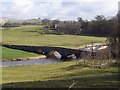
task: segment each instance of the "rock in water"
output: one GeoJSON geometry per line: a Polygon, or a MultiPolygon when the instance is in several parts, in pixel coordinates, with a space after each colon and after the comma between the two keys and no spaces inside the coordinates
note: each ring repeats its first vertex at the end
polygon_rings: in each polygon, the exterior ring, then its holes
{"type": "Polygon", "coordinates": [[[61,59],[62,55],[57,51],[51,51],[50,53],[49,51],[48,57],[50,58],[61,59]]]}
{"type": "Polygon", "coordinates": [[[76,59],[77,57],[76,58],[75,54],[73,54],[71,55],[72,59],[76,59]]]}
{"type": "Polygon", "coordinates": [[[68,55],[67,58],[72,59],[76,59],[77,58],[75,54],[70,54],[72,55],[68,55]]]}
{"type": "Polygon", "coordinates": [[[61,55],[59,52],[55,51],[54,54],[57,59],[61,59],[62,56],[61,55]]]}

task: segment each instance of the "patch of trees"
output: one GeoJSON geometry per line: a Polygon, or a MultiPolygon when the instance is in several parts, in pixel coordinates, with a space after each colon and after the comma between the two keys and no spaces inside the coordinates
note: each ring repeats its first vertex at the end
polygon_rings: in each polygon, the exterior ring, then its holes
{"type": "Polygon", "coordinates": [[[89,21],[87,20],[83,20],[81,17],[77,18],[77,21],[65,21],[55,20],[43,19],[42,22],[42,26],[43,24],[45,28],[48,28],[54,30],[56,32],[58,33],[56,34],[64,34],[79,35],[85,35],[100,36],[107,36],[111,33],[109,32],[112,32],[113,22],[114,22],[113,18],[109,19],[106,18],[102,15],[97,15],[94,20],[89,21]]]}
{"type": "Polygon", "coordinates": [[[113,21],[111,25],[111,28],[112,30],[108,38],[109,46],[110,44],[111,53],[113,56],[114,57],[120,59],[120,10],[115,18],[112,18],[112,22],[113,21]]]}
{"type": "Polygon", "coordinates": [[[100,15],[99,15],[95,17],[95,20],[89,21],[82,21],[81,24],[82,28],[81,26],[82,30],[82,33],[80,34],[86,35],[99,36],[106,36],[110,34],[111,30],[110,26],[111,28],[111,21],[106,19],[104,16],[100,15]]]}
{"type": "Polygon", "coordinates": [[[55,28],[55,31],[59,34],[65,34],[78,35],[80,34],[82,30],[81,29],[81,24],[80,26],[79,22],[73,21],[65,21],[61,23],[55,28]]]}

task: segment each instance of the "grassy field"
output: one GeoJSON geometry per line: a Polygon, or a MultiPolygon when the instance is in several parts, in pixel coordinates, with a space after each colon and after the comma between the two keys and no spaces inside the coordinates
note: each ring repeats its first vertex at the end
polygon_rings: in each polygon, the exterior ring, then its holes
{"type": "MultiPolygon", "coordinates": [[[[69,47],[74,47],[76,48],[82,46],[82,45],[91,44],[91,42],[95,42],[98,43],[103,42],[107,39],[102,37],[85,36],[67,35],[63,35],[47,34],[41,34],[39,33],[44,33],[45,31],[45,29],[44,31],[42,26],[21,26],[23,27],[18,27],[7,29],[2,30],[2,38],[3,38],[1,42],[12,44],[23,45],[33,45],[48,46],[54,46],[69,47]]],[[[48,30],[49,33],[51,31],[49,30],[48,30]]],[[[46,31],[47,32],[47,29],[46,31]]]]}
{"type": "MultiPolygon", "coordinates": [[[[118,68],[114,66],[102,69],[89,67],[84,67],[76,64],[77,60],[73,60],[75,61],[63,62],[55,64],[41,65],[22,66],[12,67],[4,67],[0,68],[1,70],[2,68],[2,80],[3,88],[5,87],[9,87],[16,88],[14,87],[23,88],[34,88],[32,87],[39,88],[67,88],[75,81],[76,84],[72,87],[75,88],[88,88],[92,87],[101,88],[111,88],[118,87],[118,82],[119,84],[118,77],[118,68]]],[[[45,34],[41,34],[45,32],[44,31],[42,26],[22,26],[24,27],[19,27],[1,30],[0,29],[0,33],[2,30],[2,38],[4,38],[0,42],[18,45],[31,45],[50,46],[56,46],[67,47],[76,48],[82,46],[82,45],[91,44],[91,42],[102,43],[100,42],[105,42],[106,38],[100,37],[86,36],[66,35],[45,34]]],[[[36,54],[30,53],[18,50],[10,49],[3,47],[2,46],[3,52],[2,51],[3,58],[13,58],[35,56],[39,56],[36,54]]],[[[47,32],[51,32],[50,30],[47,32]]]]}
{"type": "Polygon", "coordinates": [[[40,56],[40,55],[33,53],[23,51],[19,50],[11,49],[5,47],[1,47],[0,45],[0,48],[2,48],[2,59],[7,59],[5,60],[10,59],[11,59],[15,58],[13,59],[17,58],[21,58],[32,57],[36,57],[40,56]]]}
{"type": "Polygon", "coordinates": [[[55,64],[41,65],[24,66],[12,67],[6,67],[2,68],[2,77],[3,89],[4,87],[8,88],[6,87],[16,88],[14,87],[21,88],[34,88],[32,87],[41,88],[67,88],[73,83],[73,79],[76,84],[72,87],[75,88],[89,88],[93,87],[100,88],[113,88],[118,87],[118,82],[119,84],[118,77],[118,68],[116,67],[111,67],[103,69],[93,68],[88,67],[84,67],[77,65],[76,64],[77,61],[70,61],[68,62],[64,62],[55,64]]]}

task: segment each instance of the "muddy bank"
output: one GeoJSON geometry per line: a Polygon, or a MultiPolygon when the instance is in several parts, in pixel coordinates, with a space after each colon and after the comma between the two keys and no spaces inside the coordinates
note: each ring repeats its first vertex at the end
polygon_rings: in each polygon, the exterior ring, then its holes
{"type": "Polygon", "coordinates": [[[23,58],[19,58],[7,59],[0,59],[0,63],[1,62],[14,61],[23,61],[28,60],[41,59],[45,59],[47,57],[45,56],[41,56],[37,57],[31,57],[23,58]]]}

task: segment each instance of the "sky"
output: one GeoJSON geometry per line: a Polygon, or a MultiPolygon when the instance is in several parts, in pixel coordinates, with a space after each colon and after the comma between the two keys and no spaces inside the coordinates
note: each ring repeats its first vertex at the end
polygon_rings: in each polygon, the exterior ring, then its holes
{"type": "Polygon", "coordinates": [[[52,19],[69,20],[77,20],[78,17],[82,17],[84,19],[90,20],[94,19],[96,15],[105,15],[103,16],[108,17],[115,16],[117,14],[118,10],[118,4],[119,0],[4,0],[0,1],[0,17],[14,18],[17,19],[24,19],[39,18],[43,19],[44,18],[52,19]]]}

